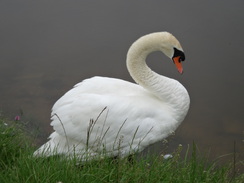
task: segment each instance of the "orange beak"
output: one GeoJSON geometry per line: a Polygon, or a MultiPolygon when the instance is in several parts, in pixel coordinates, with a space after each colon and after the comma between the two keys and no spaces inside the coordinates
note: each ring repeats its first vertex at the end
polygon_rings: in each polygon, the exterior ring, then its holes
{"type": "Polygon", "coordinates": [[[173,60],[174,64],[175,64],[177,69],[180,74],[183,74],[183,69],[182,65],[180,61],[180,56],[176,56],[178,57],[174,57],[173,60]]]}

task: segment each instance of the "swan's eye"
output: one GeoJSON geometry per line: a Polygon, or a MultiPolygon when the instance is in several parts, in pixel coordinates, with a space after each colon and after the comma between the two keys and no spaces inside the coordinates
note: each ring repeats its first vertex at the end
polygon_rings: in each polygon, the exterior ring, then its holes
{"type": "Polygon", "coordinates": [[[174,48],[174,53],[173,58],[177,57],[181,57],[179,59],[180,62],[185,60],[185,56],[184,52],[181,52],[183,51],[176,49],[178,48],[174,48]]]}

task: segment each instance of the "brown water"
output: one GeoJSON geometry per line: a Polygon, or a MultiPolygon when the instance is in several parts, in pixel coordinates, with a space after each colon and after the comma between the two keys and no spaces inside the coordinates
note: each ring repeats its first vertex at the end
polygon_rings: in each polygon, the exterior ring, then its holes
{"type": "MultiPolygon", "coordinates": [[[[0,1],[0,109],[13,117],[23,111],[25,119],[40,128],[45,138],[52,130],[49,125],[50,111],[53,103],[75,84],[84,79],[96,75],[114,77],[132,81],[127,71],[125,64],[126,53],[131,43],[140,36],[152,32],[166,30],[173,33],[181,42],[186,55],[186,62],[184,62],[184,75],[179,75],[171,62],[161,62],[163,55],[156,53],[147,58],[150,66],[159,73],[176,79],[185,85],[191,97],[191,106],[188,116],[176,132],[176,134],[171,142],[175,146],[180,143],[186,146],[194,140],[202,151],[211,148],[211,153],[216,157],[233,152],[233,142],[236,141],[236,150],[239,155],[239,159],[244,159],[244,145],[242,141],[244,137],[244,75],[243,71],[244,65],[243,53],[244,49],[244,1],[238,0],[229,1],[225,0],[220,1],[161,1],[153,2],[144,0],[138,1],[133,0],[125,2],[105,1],[95,1],[91,2],[55,0],[31,1],[14,1],[0,1]]],[[[163,144],[159,143],[152,148],[160,149],[163,144]]]]}

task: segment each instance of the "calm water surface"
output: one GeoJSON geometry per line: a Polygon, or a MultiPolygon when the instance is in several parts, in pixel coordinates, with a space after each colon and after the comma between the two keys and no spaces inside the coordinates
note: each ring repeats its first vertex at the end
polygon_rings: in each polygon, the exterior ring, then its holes
{"type": "MultiPolygon", "coordinates": [[[[173,33],[180,40],[186,55],[186,62],[184,62],[184,75],[179,75],[171,61],[163,61],[167,60],[162,54],[156,53],[149,56],[148,63],[152,69],[159,73],[179,80],[187,89],[191,97],[191,105],[188,116],[176,132],[169,145],[174,149],[179,144],[187,145],[195,141],[201,150],[211,149],[212,154],[216,157],[233,152],[233,142],[236,141],[236,149],[240,159],[244,159],[244,145],[242,141],[244,137],[244,75],[243,71],[244,65],[243,53],[244,47],[244,1],[207,1],[197,2],[189,0],[182,2],[165,1],[161,2],[138,1],[122,2],[115,2],[111,0],[104,2],[97,1],[89,2],[67,1],[45,1],[37,2],[24,0],[20,1],[0,1],[0,63],[0,110],[12,117],[23,112],[23,118],[29,121],[34,126],[39,128],[42,133],[42,143],[52,130],[49,125],[51,108],[55,101],[75,84],[86,78],[96,75],[114,77],[132,81],[125,66],[125,57],[130,44],[142,35],[152,32],[166,30],[173,33]]],[[[160,151],[163,143],[159,143],[151,148],[160,151]]]]}

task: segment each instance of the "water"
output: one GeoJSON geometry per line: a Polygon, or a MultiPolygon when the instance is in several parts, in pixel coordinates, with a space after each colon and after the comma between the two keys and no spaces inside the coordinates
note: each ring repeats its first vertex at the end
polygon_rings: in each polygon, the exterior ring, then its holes
{"type": "MultiPolygon", "coordinates": [[[[104,2],[54,1],[44,1],[38,2],[23,0],[25,1],[0,1],[0,8],[1,39],[0,44],[0,109],[13,117],[23,111],[24,117],[34,125],[39,127],[46,138],[53,129],[49,126],[50,111],[53,103],[75,84],[86,78],[96,75],[114,77],[132,81],[127,71],[125,64],[126,53],[131,43],[141,36],[151,32],[166,30],[173,33],[180,41],[186,54],[186,61],[183,66],[185,71],[182,76],[178,74],[172,62],[160,61],[165,58],[162,54],[156,53],[149,56],[148,63],[152,69],[159,73],[179,80],[187,89],[191,97],[191,105],[189,113],[185,120],[176,132],[171,143],[175,145],[180,143],[185,146],[194,140],[201,150],[211,149],[212,154],[216,157],[233,152],[233,145],[236,140],[236,149],[240,159],[243,159],[244,145],[242,141],[244,137],[243,113],[244,107],[244,76],[243,72],[244,26],[243,1],[207,1],[197,2],[189,0],[184,2],[162,1],[158,2],[142,1],[119,2],[109,1],[104,2]]],[[[160,149],[162,144],[160,143],[152,148],[160,149]]]]}

